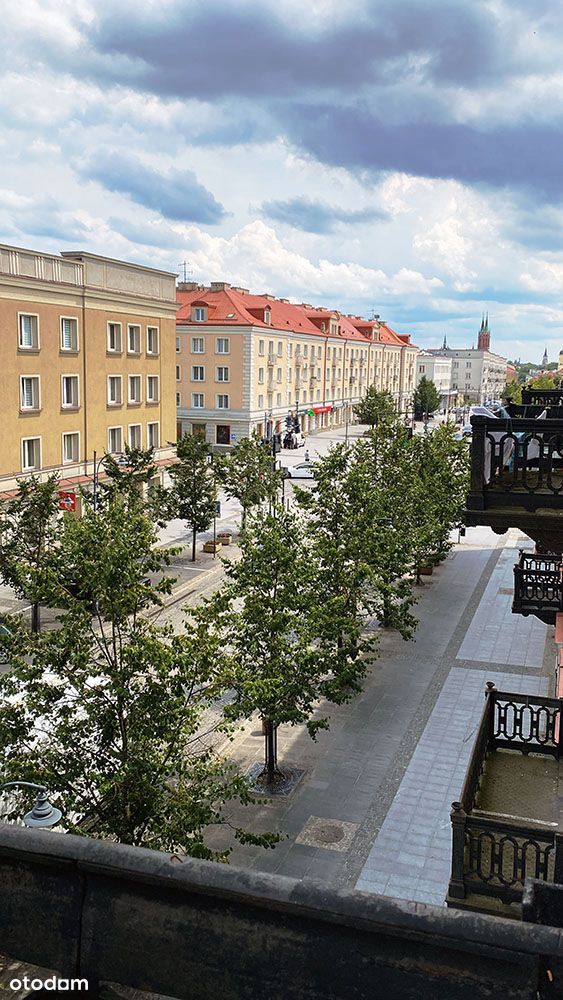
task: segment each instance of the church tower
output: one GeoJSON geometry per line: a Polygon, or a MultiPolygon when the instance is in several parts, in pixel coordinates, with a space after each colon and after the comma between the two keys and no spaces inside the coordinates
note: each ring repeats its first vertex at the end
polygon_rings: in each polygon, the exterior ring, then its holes
{"type": "Polygon", "coordinates": [[[488,313],[483,316],[481,326],[478,335],[477,350],[490,351],[490,332],[488,322],[488,313]]]}
{"type": "Polygon", "coordinates": [[[549,362],[548,359],[548,355],[547,346],[546,346],[543,357],[542,361],[542,365],[544,369],[545,368],[549,362]]]}

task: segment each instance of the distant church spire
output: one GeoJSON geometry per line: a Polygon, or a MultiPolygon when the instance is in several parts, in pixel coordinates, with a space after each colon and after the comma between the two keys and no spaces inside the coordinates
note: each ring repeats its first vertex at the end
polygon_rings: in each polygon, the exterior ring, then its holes
{"type": "Polygon", "coordinates": [[[548,363],[548,355],[547,344],[546,346],[542,361],[542,365],[545,369],[548,363]]]}
{"type": "Polygon", "coordinates": [[[481,325],[478,335],[477,350],[487,351],[490,350],[490,335],[488,313],[483,314],[481,325]]]}
{"type": "Polygon", "coordinates": [[[446,335],[445,333],[443,341],[442,350],[447,350],[448,348],[446,335]]]}

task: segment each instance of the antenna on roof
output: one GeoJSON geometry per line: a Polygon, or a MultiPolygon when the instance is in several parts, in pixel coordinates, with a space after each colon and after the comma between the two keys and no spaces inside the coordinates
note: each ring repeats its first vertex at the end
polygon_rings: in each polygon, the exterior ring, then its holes
{"type": "Polygon", "coordinates": [[[370,318],[370,321],[374,321],[379,319],[381,317],[375,311],[375,306],[372,306],[371,314],[369,318],[370,318]]]}
{"type": "Polygon", "coordinates": [[[185,260],[179,263],[178,268],[182,268],[183,274],[182,279],[184,283],[187,281],[187,275],[193,275],[193,270],[189,268],[189,262],[185,260]]]}

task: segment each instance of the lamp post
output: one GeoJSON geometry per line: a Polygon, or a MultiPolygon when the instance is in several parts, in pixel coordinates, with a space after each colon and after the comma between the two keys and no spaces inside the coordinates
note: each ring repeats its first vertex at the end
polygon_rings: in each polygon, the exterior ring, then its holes
{"type": "Polygon", "coordinates": [[[11,787],[24,787],[33,789],[37,791],[35,802],[31,810],[23,816],[23,821],[25,826],[32,828],[50,828],[56,825],[62,817],[62,812],[58,809],[52,806],[49,800],[46,787],[38,784],[17,780],[4,783],[0,785],[0,792],[11,787]]]}
{"type": "MultiPolygon", "coordinates": [[[[97,452],[93,451],[93,505],[94,512],[97,512],[98,493],[99,473],[100,468],[109,456],[106,454],[102,455],[98,461],[97,458],[97,452]]],[[[117,463],[121,466],[126,466],[128,463],[126,458],[122,453],[117,458],[117,463]]]]}

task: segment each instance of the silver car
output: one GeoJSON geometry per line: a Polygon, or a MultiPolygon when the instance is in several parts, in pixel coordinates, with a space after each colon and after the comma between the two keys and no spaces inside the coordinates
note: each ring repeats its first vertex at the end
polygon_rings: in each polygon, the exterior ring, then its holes
{"type": "Polygon", "coordinates": [[[304,462],[293,466],[286,468],[285,473],[286,478],[299,479],[313,479],[315,474],[315,464],[312,462],[304,462]]]}

